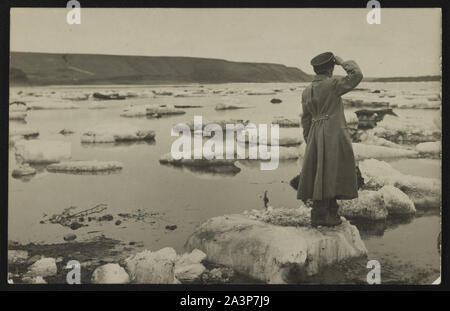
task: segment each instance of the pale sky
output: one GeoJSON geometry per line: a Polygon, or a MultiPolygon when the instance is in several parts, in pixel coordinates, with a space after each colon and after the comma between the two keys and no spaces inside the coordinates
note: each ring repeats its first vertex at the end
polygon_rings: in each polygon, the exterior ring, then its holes
{"type": "Polygon", "coordinates": [[[11,12],[11,51],[22,51],[60,53],[82,53],[153,56],[183,56],[215,58],[237,61],[278,63],[299,68],[312,74],[309,60],[317,54],[326,51],[331,51],[345,60],[352,59],[357,61],[366,77],[433,75],[440,74],[441,36],[441,9],[381,9],[381,25],[371,25],[366,22],[367,9],[167,9],[81,8],[81,25],[70,25],[65,21],[68,9],[30,8],[13,8],[11,12]]]}

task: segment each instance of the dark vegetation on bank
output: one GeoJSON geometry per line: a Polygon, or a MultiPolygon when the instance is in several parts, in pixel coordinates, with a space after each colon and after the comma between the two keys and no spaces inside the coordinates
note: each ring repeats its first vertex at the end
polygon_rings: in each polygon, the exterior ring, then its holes
{"type": "Polygon", "coordinates": [[[92,84],[165,84],[188,83],[218,83],[241,82],[303,82],[311,80],[311,76],[299,69],[278,64],[233,62],[224,60],[186,57],[166,57],[132,56],[81,54],[60,54],[17,52],[11,52],[10,69],[10,80],[12,85],[47,85],[92,84]]]}

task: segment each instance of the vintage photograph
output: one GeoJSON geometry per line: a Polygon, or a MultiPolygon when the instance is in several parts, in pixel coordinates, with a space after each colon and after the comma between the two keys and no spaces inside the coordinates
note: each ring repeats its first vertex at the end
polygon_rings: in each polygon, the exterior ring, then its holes
{"type": "Polygon", "coordinates": [[[161,284],[232,285],[236,284],[401,285],[441,284],[441,182],[442,14],[440,8],[385,8],[377,1],[371,1],[363,8],[88,8],[73,0],[61,8],[14,7],[10,11],[8,194],[8,284],[161,284]]]}

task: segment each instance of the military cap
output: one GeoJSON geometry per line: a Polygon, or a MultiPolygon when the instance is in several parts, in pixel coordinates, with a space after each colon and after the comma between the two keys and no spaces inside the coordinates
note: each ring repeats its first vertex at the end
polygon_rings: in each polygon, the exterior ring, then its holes
{"type": "Polygon", "coordinates": [[[318,55],[313,58],[310,63],[313,67],[325,65],[332,62],[334,63],[334,56],[332,52],[326,52],[318,55]]]}

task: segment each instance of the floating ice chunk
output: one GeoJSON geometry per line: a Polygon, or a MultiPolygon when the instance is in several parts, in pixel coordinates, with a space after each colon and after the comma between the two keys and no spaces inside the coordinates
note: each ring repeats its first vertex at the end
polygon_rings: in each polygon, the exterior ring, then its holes
{"type": "Polygon", "coordinates": [[[77,105],[69,102],[59,101],[52,101],[48,102],[31,102],[29,105],[30,109],[35,110],[57,110],[62,109],[60,110],[71,109],[77,109],[81,108],[77,105]]]}
{"type": "Polygon", "coordinates": [[[400,143],[426,142],[436,140],[441,138],[441,130],[436,127],[432,120],[425,122],[426,119],[420,120],[420,122],[416,119],[411,119],[386,115],[382,121],[377,124],[372,133],[376,136],[381,137],[393,142],[400,143]]]}
{"type": "Polygon", "coordinates": [[[126,98],[126,96],[120,95],[117,93],[103,94],[105,93],[94,92],[93,94],[93,98],[97,100],[122,100],[126,98]]]}
{"type": "Polygon", "coordinates": [[[75,161],[61,162],[56,164],[52,164],[47,166],[47,170],[51,172],[75,172],[73,173],[82,172],[93,172],[112,171],[119,170],[123,168],[123,164],[119,162],[115,161],[99,161],[95,160],[93,161],[75,161]]]}
{"type": "Polygon", "coordinates": [[[28,176],[36,174],[36,169],[35,169],[28,164],[26,163],[22,165],[20,165],[12,171],[12,177],[19,178],[19,177],[28,176]]]}
{"type": "Polygon", "coordinates": [[[65,100],[78,101],[84,101],[89,99],[90,95],[91,94],[63,94],[61,98],[65,100]]]}
{"type": "Polygon", "coordinates": [[[418,151],[421,153],[425,153],[436,154],[441,153],[441,142],[439,141],[435,141],[437,142],[428,142],[420,143],[417,145],[416,146],[417,151],[418,151]]]}
{"type": "Polygon", "coordinates": [[[345,116],[345,119],[347,124],[358,124],[359,122],[358,116],[357,116],[355,112],[350,111],[346,111],[344,112],[345,116]]]}
{"type": "Polygon", "coordinates": [[[381,220],[385,219],[388,215],[388,211],[385,205],[381,194],[377,191],[363,190],[358,193],[358,198],[350,200],[339,200],[339,214],[347,218],[352,218],[372,220],[381,220]]]}
{"type": "Polygon", "coordinates": [[[94,127],[90,129],[85,130],[82,135],[81,140],[82,143],[107,143],[123,141],[153,140],[155,136],[155,132],[148,130],[141,130],[134,126],[127,124],[103,124],[94,127]]]}
{"type": "Polygon", "coordinates": [[[14,101],[9,104],[9,111],[12,112],[26,112],[28,109],[28,107],[26,103],[22,101],[14,101]]]}
{"type": "Polygon", "coordinates": [[[416,176],[403,174],[391,167],[388,163],[374,159],[368,159],[363,161],[359,162],[359,166],[362,176],[364,179],[364,187],[368,189],[373,189],[377,190],[386,185],[390,185],[398,188],[402,191],[413,201],[416,208],[428,208],[439,207],[441,203],[441,183],[439,179],[416,176]]]}
{"type": "Polygon", "coordinates": [[[71,143],[69,142],[58,141],[36,140],[21,140],[15,143],[15,154],[18,162],[27,163],[53,163],[62,161],[70,159],[71,155],[71,143]]]}
{"type": "Polygon", "coordinates": [[[218,104],[215,106],[215,110],[227,110],[244,109],[249,107],[242,106],[238,100],[234,98],[230,98],[228,99],[227,99],[223,102],[218,104]]]}
{"type": "Polygon", "coordinates": [[[176,108],[166,107],[148,107],[146,110],[147,115],[158,115],[163,116],[174,115],[178,115],[185,114],[186,112],[182,110],[176,108]]]}
{"type": "Polygon", "coordinates": [[[235,105],[227,104],[220,103],[222,104],[218,104],[215,106],[215,110],[228,110],[245,109],[249,107],[247,107],[235,105]]]}
{"type": "Polygon", "coordinates": [[[28,107],[25,102],[19,101],[15,101],[9,104],[9,119],[12,120],[23,120],[26,118],[27,114],[28,107]]]}
{"type": "Polygon", "coordinates": [[[411,149],[409,147],[395,143],[380,137],[375,136],[372,131],[366,131],[361,134],[361,135],[359,139],[361,143],[369,145],[383,146],[386,147],[402,149],[411,149]]]}
{"type": "Polygon", "coordinates": [[[339,214],[348,218],[356,218],[368,220],[383,220],[389,215],[410,215],[416,212],[413,201],[404,193],[399,189],[393,186],[383,186],[379,191],[367,190],[363,190],[358,193],[358,198],[351,200],[339,200],[339,214]]]}
{"type": "Polygon", "coordinates": [[[27,116],[27,112],[17,111],[10,111],[9,114],[9,120],[25,120],[25,119],[27,116]]]}
{"type": "Polygon", "coordinates": [[[387,185],[384,186],[378,191],[381,195],[383,199],[385,207],[390,215],[407,215],[414,214],[416,211],[413,201],[403,192],[399,189],[393,186],[387,185]]]}
{"type": "Polygon", "coordinates": [[[24,128],[13,128],[15,129],[10,129],[9,136],[10,138],[14,136],[16,136],[24,138],[33,138],[39,136],[39,131],[35,130],[36,129],[24,128]]]}
{"type": "Polygon", "coordinates": [[[141,105],[139,106],[130,106],[124,109],[122,113],[121,114],[122,117],[143,117],[147,115],[147,108],[151,107],[148,105],[141,105]]]}

